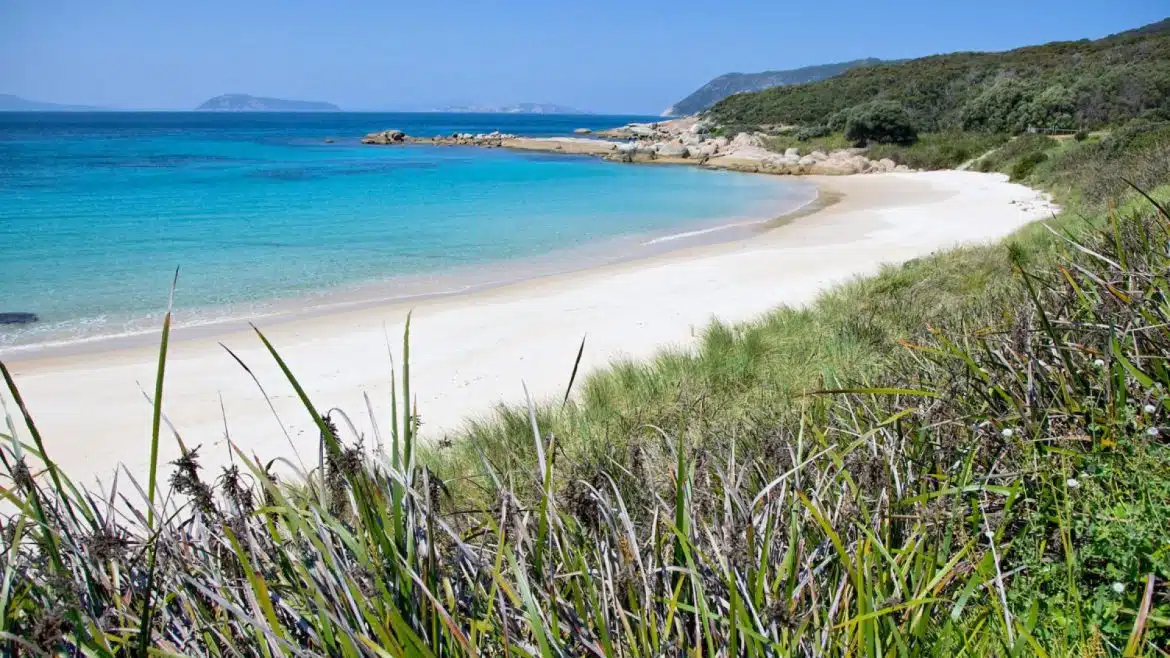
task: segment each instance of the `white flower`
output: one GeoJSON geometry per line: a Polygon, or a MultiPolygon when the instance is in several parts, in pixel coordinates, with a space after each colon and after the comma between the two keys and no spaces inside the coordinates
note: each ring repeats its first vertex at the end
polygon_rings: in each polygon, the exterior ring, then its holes
{"type": "Polygon", "coordinates": [[[993,540],[994,538],[994,534],[995,533],[990,530],[986,530],[984,534],[987,539],[989,540],[993,540]]]}
{"type": "Polygon", "coordinates": [[[1143,411],[1147,414],[1151,414],[1155,412],[1156,410],[1155,406],[1151,404],[1146,404],[1143,409],[1143,411]]]}
{"type": "Polygon", "coordinates": [[[1066,482],[1067,487],[1071,489],[1077,489],[1080,485],[1079,481],[1074,478],[1069,478],[1066,482]]]}
{"type": "Polygon", "coordinates": [[[1113,582],[1112,587],[1113,591],[1118,594],[1122,594],[1125,589],[1125,585],[1120,582],[1113,582]]]}
{"type": "Polygon", "coordinates": [[[1151,427],[1146,430],[1147,435],[1151,437],[1155,437],[1159,436],[1159,429],[1155,427],[1151,427]]]}
{"type": "Polygon", "coordinates": [[[1001,431],[1001,436],[1004,438],[1011,438],[1014,434],[1013,430],[1009,428],[1006,428],[1001,431]]]}
{"type": "Polygon", "coordinates": [[[1104,361],[1100,359],[1096,359],[1093,363],[1095,367],[1099,368],[1103,368],[1105,366],[1105,362],[1104,361]]]}

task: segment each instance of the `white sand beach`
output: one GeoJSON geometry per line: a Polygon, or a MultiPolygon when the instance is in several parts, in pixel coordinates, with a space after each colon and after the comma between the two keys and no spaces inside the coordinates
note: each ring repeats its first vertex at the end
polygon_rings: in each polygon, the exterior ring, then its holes
{"type": "MultiPolygon", "coordinates": [[[[816,178],[823,191],[841,196],[840,202],[747,240],[683,250],[632,262],[419,302],[412,307],[411,384],[426,437],[437,438],[458,428],[466,417],[488,413],[497,402],[523,402],[522,381],[537,398],[559,395],[565,388],[581,337],[587,335],[582,372],[600,368],[619,356],[645,357],[668,345],[688,345],[713,317],[730,322],[748,320],[779,305],[807,303],[829,285],[940,249],[997,239],[1056,210],[1044,194],[1006,181],[1003,175],[947,171],[816,178]]],[[[158,345],[125,348],[4,355],[53,458],[78,481],[89,484],[95,474],[107,483],[118,462],[135,474],[145,474],[149,448],[151,410],[143,391],[153,391],[158,345]]],[[[198,335],[173,341],[167,368],[164,410],[188,446],[201,445],[202,462],[208,466],[226,463],[225,429],[242,449],[268,459],[282,455],[296,461],[281,422],[305,462],[316,462],[317,433],[291,388],[254,334],[234,329],[218,336],[198,335]],[[220,345],[222,341],[250,366],[271,397],[280,421],[276,420],[252,379],[220,345]]],[[[384,432],[389,419],[390,367],[386,338],[399,360],[407,304],[386,305],[261,325],[321,411],[341,407],[372,444],[371,422],[363,396],[367,394],[384,432]]],[[[164,461],[177,457],[177,443],[168,435],[161,441],[164,461]]],[[[16,411],[5,391],[10,412],[16,411]]]]}

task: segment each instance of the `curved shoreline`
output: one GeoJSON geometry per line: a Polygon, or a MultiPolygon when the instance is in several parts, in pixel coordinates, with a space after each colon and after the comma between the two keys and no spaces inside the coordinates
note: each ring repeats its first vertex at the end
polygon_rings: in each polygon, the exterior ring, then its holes
{"type": "MultiPolygon", "coordinates": [[[[522,382],[537,399],[562,393],[583,335],[587,336],[580,377],[619,358],[648,358],[664,346],[691,345],[712,317],[731,323],[749,320],[778,306],[806,304],[831,285],[952,245],[997,239],[1053,211],[1042,194],[994,175],[966,171],[815,178],[825,192],[842,195],[836,203],[744,240],[676,250],[658,256],[420,302],[341,311],[262,327],[319,409],[343,408],[371,446],[389,418],[391,358],[400,359],[405,316],[413,309],[411,357],[412,381],[425,438],[438,439],[503,401],[523,401],[522,382]]],[[[255,334],[246,329],[221,335],[174,340],[169,353],[163,411],[189,446],[203,445],[200,462],[211,468],[228,463],[224,427],[245,453],[270,457],[316,454],[317,435],[312,421],[255,334]],[[239,356],[263,385],[280,422],[253,381],[222,346],[239,356]]],[[[107,476],[118,462],[141,474],[148,457],[151,410],[141,392],[154,380],[158,345],[16,361],[9,366],[56,462],[76,477],[107,476]]],[[[160,460],[170,461],[178,455],[176,442],[164,440],[160,460]]]]}
{"type": "MultiPolygon", "coordinates": [[[[270,326],[333,314],[392,305],[408,305],[438,299],[463,296],[553,276],[566,275],[655,257],[673,251],[747,239],[759,232],[780,226],[806,214],[823,198],[819,186],[812,185],[813,198],[791,209],[774,210],[776,205],[791,201],[791,180],[777,183],[789,186],[785,195],[779,186],[777,197],[748,214],[687,223],[647,233],[632,233],[593,239],[574,247],[566,247],[536,255],[455,266],[439,271],[416,275],[391,275],[381,278],[342,284],[319,290],[307,290],[293,296],[244,300],[210,309],[202,308],[177,309],[172,323],[171,338],[176,341],[216,337],[247,329],[253,322],[270,326]]],[[[162,310],[152,315],[144,314],[138,322],[142,327],[82,337],[54,338],[0,346],[0,358],[8,363],[92,354],[154,345],[162,319],[162,310]]]]}

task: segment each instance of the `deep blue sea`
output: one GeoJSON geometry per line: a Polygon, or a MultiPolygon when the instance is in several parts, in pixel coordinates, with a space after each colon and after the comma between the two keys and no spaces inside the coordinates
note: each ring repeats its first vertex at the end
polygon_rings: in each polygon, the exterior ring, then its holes
{"type": "Polygon", "coordinates": [[[381,298],[444,290],[424,286],[454,272],[462,282],[498,279],[509,263],[538,263],[551,272],[611,252],[635,258],[637,248],[676,234],[703,230],[735,219],[770,217],[809,201],[815,193],[808,185],[762,177],[688,168],[620,165],[589,158],[458,147],[377,147],[358,144],[366,132],[394,128],[416,135],[500,131],[533,136],[570,135],[576,127],[602,128],[618,125],[640,117],[430,114],[0,113],[0,312],[35,312],[41,321],[25,326],[0,325],[0,348],[83,339],[152,330],[165,309],[173,270],[182,266],[175,302],[180,322],[190,324],[264,312],[290,300],[307,305],[360,291],[381,298]]]}

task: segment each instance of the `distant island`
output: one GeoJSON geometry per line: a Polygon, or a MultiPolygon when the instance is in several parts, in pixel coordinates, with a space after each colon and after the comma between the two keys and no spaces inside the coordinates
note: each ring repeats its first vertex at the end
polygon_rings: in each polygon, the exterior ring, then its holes
{"type": "Polygon", "coordinates": [[[10,94],[0,94],[0,111],[58,111],[62,112],[77,111],[101,111],[106,109],[100,107],[80,105],[69,105],[37,101],[26,99],[10,94]]]}
{"type": "Polygon", "coordinates": [[[568,106],[549,103],[537,103],[525,102],[500,106],[476,105],[452,105],[436,108],[437,112],[464,113],[494,113],[517,114],[567,114],[578,115],[591,114],[589,112],[568,106]]]}
{"type": "Polygon", "coordinates": [[[880,64],[884,61],[873,58],[869,58],[844,62],[812,66],[789,70],[773,70],[756,73],[730,73],[719,76],[665,110],[661,116],[686,116],[707,110],[723,99],[738,93],[761,91],[772,87],[810,83],[833,77],[853,68],[880,64]]]}
{"type": "Polygon", "coordinates": [[[316,101],[288,100],[253,96],[245,94],[225,94],[210,99],[197,107],[195,111],[224,111],[231,112],[264,111],[312,112],[339,112],[341,108],[331,103],[316,101]]]}

